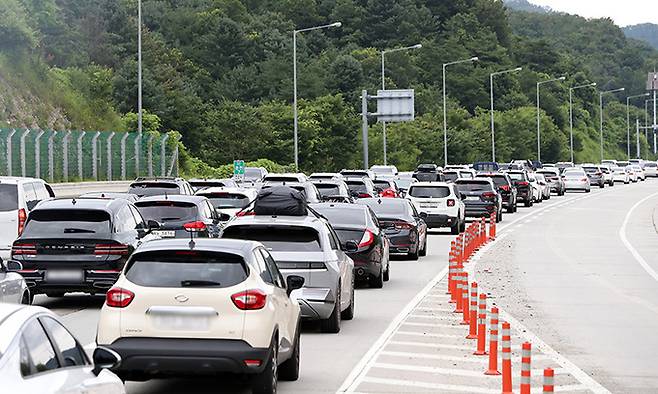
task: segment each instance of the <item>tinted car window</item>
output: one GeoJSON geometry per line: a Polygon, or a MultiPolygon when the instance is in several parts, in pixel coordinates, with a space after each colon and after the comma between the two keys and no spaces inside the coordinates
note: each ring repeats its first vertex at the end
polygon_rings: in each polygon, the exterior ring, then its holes
{"type": "Polygon", "coordinates": [[[350,191],[358,193],[368,193],[368,190],[364,182],[360,181],[348,181],[346,182],[350,191]]]}
{"type": "Polygon", "coordinates": [[[101,235],[108,235],[111,230],[109,213],[101,210],[63,209],[40,209],[31,212],[23,234],[27,237],[55,237],[64,235],[69,236],[79,235],[86,236],[90,236],[90,234],[101,235]]]}
{"type": "Polygon", "coordinates": [[[54,342],[61,353],[64,360],[64,366],[82,366],[88,364],[83,352],[75,339],[59,322],[49,317],[40,318],[43,325],[50,334],[54,342]]]}
{"type": "Polygon", "coordinates": [[[599,169],[596,167],[583,167],[583,170],[588,173],[594,173],[599,172],[599,169]]]}
{"type": "Polygon", "coordinates": [[[459,174],[454,172],[447,172],[442,175],[444,175],[444,179],[449,182],[454,181],[459,178],[459,174]]]}
{"type": "Polygon", "coordinates": [[[215,209],[226,209],[237,208],[241,209],[247,206],[250,202],[249,198],[245,195],[237,193],[213,193],[209,194],[201,194],[208,198],[215,209]]]}
{"type": "Polygon", "coordinates": [[[155,220],[159,222],[175,222],[192,221],[197,218],[198,210],[197,206],[193,203],[176,201],[150,201],[146,202],[138,202],[135,204],[141,214],[145,220],[155,220]]]}
{"type": "Polygon", "coordinates": [[[409,195],[413,197],[422,198],[442,198],[446,197],[450,195],[450,188],[443,186],[439,187],[435,186],[412,186],[409,190],[409,195]]]}
{"type": "Polygon", "coordinates": [[[259,179],[262,177],[262,173],[260,169],[256,168],[245,168],[244,174],[245,178],[255,179],[259,179]]]}
{"type": "Polygon", "coordinates": [[[340,188],[338,185],[334,184],[325,184],[319,183],[314,185],[316,186],[316,187],[321,196],[324,197],[340,195],[340,188]]]}
{"type": "Polygon", "coordinates": [[[358,203],[368,205],[374,212],[378,217],[392,217],[411,216],[408,203],[406,200],[396,199],[374,199],[365,201],[362,200],[358,203]]]}
{"type": "Polygon", "coordinates": [[[488,178],[492,180],[495,186],[498,186],[507,185],[508,183],[507,179],[503,176],[482,176],[484,179],[484,177],[488,178]]]}
{"type": "Polygon", "coordinates": [[[17,185],[4,184],[0,184],[0,212],[13,211],[18,209],[18,190],[17,185]]]}
{"type": "Polygon", "coordinates": [[[270,251],[322,251],[318,233],[312,228],[297,226],[269,226],[265,227],[255,226],[231,226],[224,230],[222,237],[227,238],[259,241],[264,244],[270,251]]]}
{"type": "Polygon", "coordinates": [[[508,175],[512,180],[517,181],[525,181],[526,179],[526,177],[524,173],[513,173],[512,172],[508,173],[508,175]]]}
{"type": "Polygon", "coordinates": [[[134,256],[130,261],[125,275],[128,280],[138,285],[148,287],[208,287],[223,288],[233,286],[244,281],[248,276],[244,260],[241,256],[235,254],[200,251],[184,250],[180,251],[154,252],[141,253],[134,256]]]}
{"type": "Polygon", "coordinates": [[[57,359],[56,354],[41,324],[36,320],[31,320],[25,327],[22,334],[22,338],[26,347],[23,351],[27,352],[29,356],[29,371],[23,371],[23,376],[32,375],[38,373],[56,369],[60,367],[59,361],[57,359]]]}
{"type": "Polygon", "coordinates": [[[360,209],[348,208],[343,208],[339,206],[332,208],[315,207],[313,208],[327,218],[332,225],[341,224],[361,225],[365,226],[365,221],[366,219],[364,210],[360,209]]]}
{"type": "Polygon", "coordinates": [[[177,195],[181,193],[179,186],[173,183],[164,183],[149,182],[145,183],[133,183],[130,187],[128,193],[137,195],[141,196],[170,195],[177,195]]]}
{"type": "Polygon", "coordinates": [[[486,191],[491,191],[492,189],[491,184],[483,182],[467,181],[465,182],[463,181],[456,184],[460,192],[464,192],[469,191],[467,192],[486,191]]]}
{"type": "Polygon", "coordinates": [[[374,180],[373,183],[375,187],[376,190],[381,191],[383,190],[391,187],[390,183],[388,181],[378,180],[374,180]]]}

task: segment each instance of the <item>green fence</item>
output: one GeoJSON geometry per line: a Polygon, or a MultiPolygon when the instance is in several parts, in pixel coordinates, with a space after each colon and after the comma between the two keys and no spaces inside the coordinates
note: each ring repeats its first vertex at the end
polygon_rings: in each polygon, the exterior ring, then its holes
{"type": "Polygon", "coordinates": [[[0,129],[0,176],[22,176],[42,178],[50,182],[104,181],[133,179],[142,176],[178,176],[178,142],[175,136],[150,132],[140,135],[135,132],[59,131],[35,129],[0,129]]]}

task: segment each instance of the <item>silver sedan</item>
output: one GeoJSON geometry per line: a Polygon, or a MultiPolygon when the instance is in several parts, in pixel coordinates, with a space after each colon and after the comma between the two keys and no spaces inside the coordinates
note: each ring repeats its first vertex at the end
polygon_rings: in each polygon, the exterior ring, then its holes
{"type": "Polygon", "coordinates": [[[565,170],[562,176],[564,180],[565,184],[565,190],[580,190],[589,193],[591,189],[590,181],[585,171],[579,168],[570,168],[565,170]]]}

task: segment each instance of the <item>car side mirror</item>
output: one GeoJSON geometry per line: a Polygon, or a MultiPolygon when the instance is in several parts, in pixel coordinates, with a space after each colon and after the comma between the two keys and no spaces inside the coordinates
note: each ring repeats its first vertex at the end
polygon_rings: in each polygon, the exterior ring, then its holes
{"type": "Polygon", "coordinates": [[[349,240],[345,242],[345,244],[343,250],[349,253],[353,253],[358,251],[358,245],[356,242],[352,240],[349,240]]]}
{"type": "Polygon", "coordinates": [[[116,352],[108,348],[100,346],[94,350],[92,358],[93,358],[94,367],[92,371],[96,376],[104,369],[115,369],[121,365],[122,360],[120,355],[116,352]]]}
{"type": "Polygon", "coordinates": [[[219,219],[220,222],[224,222],[230,220],[231,216],[229,214],[225,213],[223,213],[217,212],[219,219]]]}
{"type": "Polygon", "coordinates": [[[161,226],[160,223],[155,220],[151,220],[153,219],[147,221],[147,230],[150,231],[156,230],[160,229],[161,226]]]}
{"type": "Polygon", "coordinates": [[[2,262],[2,266],[4,267],[6,271],[15,272],[22,271],[23,269],[23,264],[19,262],[14,260],[10,260],[6,262],[2,262]]]}
{"type": "Polygon", "coordinates": [[[305,282],[305,280],[303,277],[295,275],[289,275],[286,279],[286,287],[287,287],[286,291],[288,295],[290,295],[292,291],[302,288],[305,282]]]}
{"type": "Polygon", "coordinates": [[[461,193],[460,193],[460,199],[462,200],[466,200],[466,196],[467,197],[465,194],[461,193]]]}

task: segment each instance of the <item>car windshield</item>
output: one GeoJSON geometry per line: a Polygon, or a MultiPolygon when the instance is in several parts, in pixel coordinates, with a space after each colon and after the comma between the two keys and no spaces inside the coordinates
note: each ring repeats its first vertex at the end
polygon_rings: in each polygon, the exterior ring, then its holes
{"type": "Polygon", "coordinates": [[[391,167],[385,166],[377,167],[379,166],[374,166],[370,169],[375,173],[380,174],[395,174],[395,169],[391,167]]]}
{"type": "Polygon", "coordinates": [[[410,185],[412,184],[413,180],[412,178],[398,178],[396,182],[401,189],[409,189],[410,185]]]}
{"type": "Polygon", "coordinates": [[[237,193],[220,192],[218,193],[205,193],[200,195],[208,198],[215,209],[228,209],[237,208],[241,209],[245,207],[249,204],[250,200],[246,195],[237,193]]]}
{"type": "Polygon", "coordinates": [[[387,189],[391,187],[390,183],[388,181],[380,180],[374,180],[373,183],[375,187],[376,190],[381,191],[387,189]]]}
{"type": "Polygon", "coordinates": [[[599,172],[599,169],[596,167],[583,167],[583,170],[587,173],[594,173],[599,172]]]}
{"type": "Polygon", "coordinates": [[[409,193],[410,196],[420,198],[442,198],[446,197],[450,195],[450,188],[446,186],[415,186],[415,185],[410,188],[409,193]]]}
{"type": "Polygon", "coordinates": [[[466,182],[463,181],[459,182],[458,180],[457,187],[460,192],[469,192],[488,191],[492,191],[492,187],[489,183],[481,182],[466,181],[466,182]]]}
{"type": "Polygon", "coordinates": [[[341,194],[339,185],[335,184],[320,183],[316,183],[315,185],[321,197],[323,197],[336,196],[341,194]]]}
{"type": "Polygon", "coordinates": [[[143,202],[138,202],[135,204],[145,220],[154,220],[161,223],[174,222],[187,222],[196,220],[198,210],[196,204],[188,202],[174,201],[145,201],[143,202]]]}
{"type": "Polygon", "coordinates": [[[149,182],[145,183],[135,183],[131,185],[128,192],[131,194],[135,194],[141,197],[147,196],[166,195],[176,195],[181,194],[178,185],[174,183],[162,183],[149,182]]]}
{"type": "Polygon", "coordinates": [[[657,163],[649,162],[647,163],[645,163],[645,167],[658,167],[658,164],[657,163]]]}
{"type": "Polygon", "coordinates": [[[260,169],[254,168],[245,168],[244,172],[244,176],[245,178],[254,179],[259,179],[262,177],[262,173],[260,169]]]}
{"type": "Polygon", "coordinates": [[[310,227],[296,226],[257,226],[239,225],[237,226],[231,226],[225,229],[222,235],[223,238],[250,240],[261,242],[271,251],[300,252],[307,252],[322,251],[318,232],[314,229],[310,227]]]}
{"type": "Polygon", "coordinates": [[[5,184],[0,184],[0,212],[14,211],[18,209],[18,196],[17,185],[5,184]]]}
{"type": "Polygon", "coordinates": [[[508,183],[507,179],[503,176],[481,176],[481,177],[485,178],[484,177],[488,178],[492,180],[495,186],[500,186],[507,185],[508,183]]]}
{"type": "Polygon", "coordinates": [[[110,215],[108,212],[102,210],[86,209],[39,209],[31,212],[22,235],[28,237],[99,237],[97,236],[109,237],[111,232],[110,215]]]}
{"type": "Polygon", "coordinates": [[[387,198],[385,199],[372,199],[360,200],[359,203],[368,205],[374,212],[377,217],[402,217],[409,216],[409,204],[407,201],[399,199],[391,199],[387,198]]]}
{"type": "Polygon", "coordinates": [[[202,287],[223,288],[233,286],[246,280],[248,274],[244,260],[241,256],[233,254],[203,251],[183,250],[164,251],[140,253],[134,256],[128,264],[125,275],[127,280],[140,286],[149,287],[202,287]]]}

